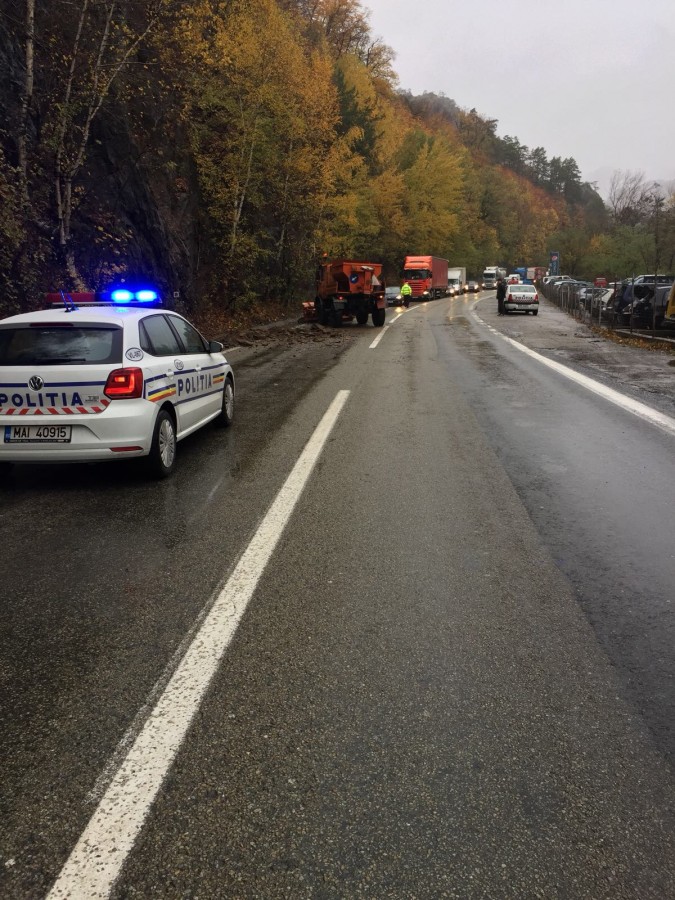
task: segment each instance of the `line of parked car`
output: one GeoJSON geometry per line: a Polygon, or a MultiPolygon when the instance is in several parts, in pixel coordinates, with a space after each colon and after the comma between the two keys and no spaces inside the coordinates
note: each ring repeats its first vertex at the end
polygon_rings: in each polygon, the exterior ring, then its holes
{"type": "Polygon", "coordinates": [[[543,279],[544,292],[547,296],[566,301],[590,312],[593,318],[598,318],[624,326],[632,322],[637,327],[651,327],[653,321],[658,328],[664,325],[669,294],[675,281],[675,276],[647,274],[617,282],[611,282],[601,286],[567,276],[548,276],[543,279]]]}

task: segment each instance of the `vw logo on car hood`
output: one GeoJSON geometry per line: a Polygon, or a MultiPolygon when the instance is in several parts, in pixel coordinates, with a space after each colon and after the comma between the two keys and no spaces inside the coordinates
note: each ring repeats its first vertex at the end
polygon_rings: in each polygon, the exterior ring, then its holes
{"type": "Polygon", "coordinates": [[[44,380],[39,376],[32,376],[28,382],[28,386],[34,391],[38,391],[42,389],[44,385],[44,380]]]}

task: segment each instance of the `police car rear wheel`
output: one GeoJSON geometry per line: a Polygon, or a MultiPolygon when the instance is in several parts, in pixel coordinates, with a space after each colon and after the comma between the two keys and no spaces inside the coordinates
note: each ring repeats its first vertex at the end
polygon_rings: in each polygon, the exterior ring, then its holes
{"type": "Polygon", "coordinates": [[[234,408],[235,402],[234,387],[231,379],[227,378],[224,386],[222,406],[221,411],[215,422],[220,427],[229,427],[232,423],[234,416],[234,408]]]}
{"type": "Polygon", "coordinates": [[[148,463],[151,471],[158,478],[168,477],[174,469],[176,461],[176,433],[174,421],[170,413],[165,409],[160,411],[156,421],[148,463]]]}

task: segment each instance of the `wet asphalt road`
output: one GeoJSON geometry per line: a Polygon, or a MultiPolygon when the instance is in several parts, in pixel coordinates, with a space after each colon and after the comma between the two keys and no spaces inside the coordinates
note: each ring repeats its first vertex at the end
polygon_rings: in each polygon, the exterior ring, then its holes
{"type": "MultiPolygon", "coordinates": [[[[124,751],[118,744],[141,725],[213,593],[233,568],[311,433],[339,389],[352,392],[112,894],[117,897],[675,897],[672,758],[675,685],[672,532],[673,437],[544,370],[477,322],[463,299],[414,307],[396,320],[375,349],[368,349],[379,330],[353,327],[326,339],[238,351],[232,356],[239,387],[236,425],[227,433],[206,429],[180,445],[179,471],[170,482],[147,484],[134,465],[22,468],[0,492],[0,533],[3,561],[0,761],[0,894],[9,897],[43,897],[72,849],[124,751]]],[[[545,308],[537,319],[516,316],[498,324],[504,330],[544,329],[545,308]]],[[[547,338],[542,353],[565,352],[547,338]]],[[[491,304],[484,304],[482,319],[493,323],[491,304]]],[[[655,398],[666,412],[671,399],[655,398]]]]}

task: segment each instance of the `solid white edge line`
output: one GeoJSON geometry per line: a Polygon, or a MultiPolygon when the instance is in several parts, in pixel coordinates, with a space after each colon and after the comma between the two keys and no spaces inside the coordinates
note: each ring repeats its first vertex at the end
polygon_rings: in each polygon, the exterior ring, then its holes
{"type": "Polygon", "coordinates": [[[508,343],[522,352],[572,381],[582,386],[627,411],[670,433],[675,435],[675,419],[598,382],[593,379],[563,365],[540,354],[521,343],[505,335],[484,321],[477,313],[474,306],[472,312],[477,321],[508,343]]]}
{"type": "Polygon", "coordinates": [[[121,764],[47,897],[79,900],[107,897],[120,873],[173,761],[253,594],[350,393],[343,389],[336,396],[307,443],[291,472],[198,631],[131,748],[121,764]]]}

